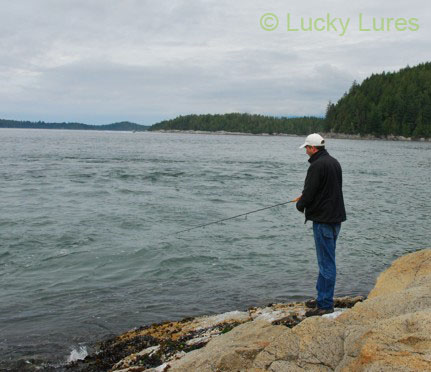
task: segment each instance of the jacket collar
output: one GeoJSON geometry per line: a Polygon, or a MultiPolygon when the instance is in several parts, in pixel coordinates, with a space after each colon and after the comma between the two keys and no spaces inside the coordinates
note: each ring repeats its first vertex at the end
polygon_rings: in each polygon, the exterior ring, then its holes
{"type": "Polygon", "coordinates": [[[326,149],[323,149],[319,151],[311,156],[308,161],[310,163],[312,163],[321,157],[324,156],[328,155],[328,153],[326,149]]]}

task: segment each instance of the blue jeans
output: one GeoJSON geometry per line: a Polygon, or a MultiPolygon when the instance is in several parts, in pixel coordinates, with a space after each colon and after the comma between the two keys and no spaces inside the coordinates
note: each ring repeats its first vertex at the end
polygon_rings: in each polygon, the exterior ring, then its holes
{"type": "Polygon", "coordinates": [[[333,299],[336,277],[336,261],[335,257],[336,241],[341,227],[341,223],[332,224],[328,224],[313,222],[313,228],[319,272],[316,286],[317,294],[317,304],[319,308],[326,309],[333,308],[334,303],[333,299]]]}

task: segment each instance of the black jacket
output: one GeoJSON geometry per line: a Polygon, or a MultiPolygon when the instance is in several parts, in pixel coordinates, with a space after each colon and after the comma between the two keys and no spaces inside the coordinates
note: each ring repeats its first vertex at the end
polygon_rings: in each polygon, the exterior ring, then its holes
{"type": "Polygon", "coordinates": [[[306,177],[301,199],[297,202],[296,206],[298,210],[305,213],[306,220],[309,220],[321,223],[340,223],[346,220],[346,215],[342,190],[342,170],[340,164],[335,158],[331,157],[327,151],[323,149],[311,156],[309,160],[310,164],[306,177]]]}

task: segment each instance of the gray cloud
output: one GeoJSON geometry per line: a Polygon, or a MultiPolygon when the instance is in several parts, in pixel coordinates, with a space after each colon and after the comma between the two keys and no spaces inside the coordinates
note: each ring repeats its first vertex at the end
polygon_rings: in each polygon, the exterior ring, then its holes
{"type": "Polygon", "coordinates": [[[375,3],[367,0],[352,6],[339,0],[333,0],[329,6],[315,0],[295,5],[276,0],[263,6],[257,1],[176,0],[161,2],[150,0],[72,0],[23,0],[16,2],[2,2],[0,20],[0,116],[14,119],[77,121],[103,123],[119,120],[131,120],[145,124],[187,113],[220,113],[234,111],[283,115],[323,115],[328,100],[336,101],[350,86],[353,80],[360,81],[371,74],[396,69],[426,61],[430,35],[428,25],[431,21],[423,1],[375,3]],[[353,28],[342,37],[330,32],[288,33],[284,27],[286,12],[313,17],[331,12],[334,16],[355,18],[359,12],[372,16],[419,17],[421,28],[418,32],[361,33],[353,28]],[[272,32],[263,31],[259,25],[259,17],[270,10],[280,17],[280,28],[272,32]]]}

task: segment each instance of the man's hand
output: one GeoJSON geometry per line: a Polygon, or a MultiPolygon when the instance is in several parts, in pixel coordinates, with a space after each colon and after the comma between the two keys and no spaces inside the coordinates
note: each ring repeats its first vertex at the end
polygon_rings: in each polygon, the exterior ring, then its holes
{"type": "Polygon", "coordinates": [[[292,202],[296,202],[295,203],[299,201],[301,199],[302,195],[292,200],[292,202]]]}

